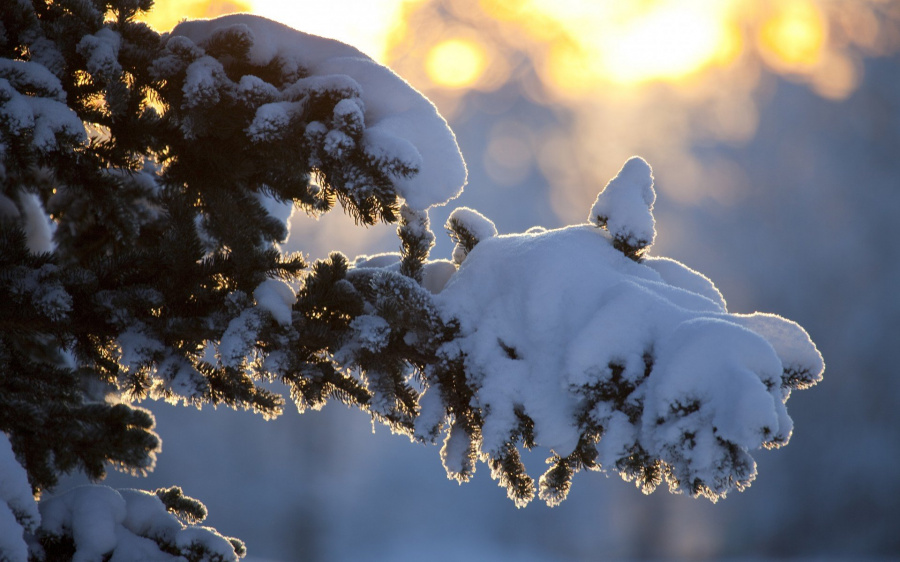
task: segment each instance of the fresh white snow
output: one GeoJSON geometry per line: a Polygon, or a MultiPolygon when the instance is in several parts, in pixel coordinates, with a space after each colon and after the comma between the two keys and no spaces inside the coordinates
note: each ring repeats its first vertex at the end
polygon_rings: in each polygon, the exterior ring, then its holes
{"type": "MultiPolygon", "coordinates": [[[[0,117],[11,135],[20,135],[30,131],[32,146],[39,151],[50,151],[57,147],[57,135],[62,134],[83,142],[87,137],[84,126],[74,111],[65,104],[66,97],[58,78],[42,65],[35,63],[0,58],[0,98],[5,100],[0,106],[0,117]]],[[[0,136],[0,149],[5,142],[0,136]]]]}
{"type": "Polygon", "coordinates": [[[596,225],[607,228],[614,238],[634,247],[642,247],[651,245],[655,237],[655,221],[652,214],[652,209],[656,196],[653,187],[652,170],[645,160],[636,156],[629,159],[618,173],[599,194],[590,212],[588,220],[596,225]]]}
{"type": "MultiPolygon", "coordinates": [[[[297,87],[306,92],[318,82],[329,87],[342,83],[348,91],[358,95],[360,102],[356,107],[338,104],[336,115],[344,117],[362,111],[366,127],[362,141],[367,154],[376,159],[398,159],[419,172],[411,177],[395,177],[394,181],[399,193],[411,208],[418,210],[445,203],[459,194],[466,181],[466,168],[452,131],[432,103],[391,70],[379,64],[353,47],[337,41],[304,33],[262,17],[246,14],[235,14],[214,19],[183,22],[172,30],[169,42],[184,36],[199,44],[216,32],[236,25],[254,37],[249,56],[253,64],[266,65],[278,56],[289,69],[305,71],[309,75],[298,80],[297,87]]],[[[221,65],[207,56],[190,65],[184,89],[191,99],[202,100],[215,93],[206,90],[215,82],[215,73],[221,72],[221,65]]],[[[252,138],[284,119],[284,106],[267,105],[260,108],[249,132],[252,138]]],[[[328,145],[335,151],[340,151],[342,144],[338,138],[328,145]]],[[[290,85],[283,94],[290,98],[290,85]]]]}
{"type": "MultiPolygon", "coordinates": [[[[702,480],[712,499],[748,484],[755,474],[755,464],[746,452],[764,446],[780,446],[788,441],[793,427],[784,404],[791,392],[786,380],[793,370],[814,384],[824,368],[822,358],[804,330],[795,323],[772,314],[729,314],[723,296],[708,278],[671,259],[654,257],[636,261],[613,242],[618,238],[640,239],[643,246],[653,240],[653,219],[650,210],[654,197],[650,169],[642,159],[632,157],[601,194],[591,212],[592,219],[602,215],[604,220],[552,230],[532,230],[527,233],[486,237],[477,244],[435,299],[446,321],[458,321],[462,334],[445,352],[464,359],[469,380],[476,390],[473,404],[485,414],[480,454],[499,455],[520,421],[516,411],[523,411],[533,420],[536,442],[565,458],[575,449],[581,433],[578,418],[594,388],[619,384],[629,389],[625,407],[603,399],[593,404],[589,418],[604,429],[598,449],[601,463],[609,471],[638,447],[669,464],[683,487],[702,480]],[[628,419],[628,406],[640,412],[639,419],[628,419]]],[[[445,465],[457,466],[461,460],[445,459],[445,465]]],[[[444,455],[461,448],[448,447],[444,455]]]]}
{"type": "Polygon", "coordinates": [[[25,531],[34,532],[40,523],[41,519],[37,504],[33,498],[25,469],[17,462],[8,438],[5,433],[0,432],[0,555],[16,562],[28,560],[28,552],[24,536],[25,531]]]}
{"type": "Polygon", "coordinates": [[[294,292],[288,284],[283,281],[276,279],[267,279],[258,285],[254,292],[254,297],[258,307],[268,312],[276,321],[283,326],[289,326],[291,323],[291,315],[292,307],[296,299],[294,292]]]}
{"type": "Polygon", "coordinates": [[[229,541],[208,527],[185,525],[169,512],[161,500],[153,493],[130,489],[117,490],[101,485],[86,485],[75,488],[55,497],[43,500],[40,504],[43,532],[52,535],[71,535],[76,550],[72,561],[89,561],[106,559],[123,562],[136,562],[144,560],[175,561],[184,559],[161,550],[160,544],[183,555],[202,549],[213,559],[236,562],[238,557],[229,541]]]}

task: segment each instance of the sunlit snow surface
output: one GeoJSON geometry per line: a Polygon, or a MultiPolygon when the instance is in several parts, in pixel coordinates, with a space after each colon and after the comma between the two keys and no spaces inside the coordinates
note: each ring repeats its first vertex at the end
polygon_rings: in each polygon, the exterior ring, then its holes
{"type": "Polygon", "coordinates": [[[598,446],[601,465],[612,468],[638,446],[672,466],[684,487],[699,479],[717,495],[747,484],[755,474],[755,463],[743,454],[737,467],[729,452],[733,445],[744,452],[765,445],[780,445],[788,441],[793,427],[784,405],[791,392],[783,373],[803,370],[817,380],[823,368],[822,359],[804,330],[796,324],[775,315],[729,315],[717,290],[707,278],[670,259],[650,258],[639,264],[615,249],[608,233],[592,225],[578,225],[534,234],[498,236],[479,242],[436,299],[447,319],[459,320],[462,338],[453,343],[463,356],[478,405],[485,413],[483,453],[497,453],[519,421],[515,412],[521,408],[534,422],[536,442],[564,457],[573,451],[579,440],[578,421],[590,388],[612,383],[617,375],[630,390],[624,408],[601,400],[587,414],[606,430],[598,446]]]}
{"type": "MultiPolygon", "coordinates": [[[[602,438],[596,445],[600,466],[632,479],[620,466],[637,455],[664,462],[663,473],[672,491],[718,499],[732,489],[743,489],[756,477],[756,464],[748,451],[787,444],[794,427],[785,407],[792,389],[809,386],[822,378],[823,359],[805,331],[796,323],[772,314],[729,314],[723,296],[708,278],[670,258],[628,256],[617,242],[630,237],[648,247],[654,236],[652,206],[655,199],[651,169],[644,160],[634,156],[600,194],[588,218],[603,215],[604,220],[552,230],[534,229],[525,233],[498,236],[491,220],[469,209],[450,215],[479,241],[466,255],[454,250],[455,273],[444,260],[427,264],[424,272],[446,323],[458,323],[460,336],[444,346],[443,353],[464,361],[468,384],[475,390],[471,405],[484,415],[479,454],[497,458],[510,442],[524,415],[533,422],[535,442],[563,458],[573,453],[589,427],[598,428],[602,438]]],[[[466,465],[467,446],[458,426],[454,427],[442,453],[449,475],[466,465]]],[[[389,254],[358,260],[355,267],[397,269],[399,255],[389,254]]],[[[421,403],[420,421],[438,419],[441,404],[426,394],[421,403]]]]}

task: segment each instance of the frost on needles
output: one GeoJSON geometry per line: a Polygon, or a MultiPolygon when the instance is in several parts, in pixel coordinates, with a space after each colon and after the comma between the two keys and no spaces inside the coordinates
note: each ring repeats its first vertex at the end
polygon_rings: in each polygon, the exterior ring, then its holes
{"type": "Polygon", "coordinates": [[[287,395],[301,413],[337,399],[417,442],[444,442],[439,454],[450,477],[463,482],[484,462],[518,506],[538,495],[552,506],[564,499],[580,469],[615,471],[648,493],[665,480],[672,491],[716,499],[750,484],[756,473],[751,450],[786,444],[793,429],[784,405],[792,390],[817,383],[825,365],[803,328],[776,315],[732,315],[711,281],[675,261],[649,255],[655,234],[653,178],[648,163],[634,157],[600,194],[583,225],[504,236],[476,209],[457,208],[445,227],[456,246],[450,259],[430,259],[434,239],[427,210],[456,198],[466,181],[466,168],[452,132],[431,102],[391,71],[349,46],[246,14],[183,24],[163,36],[134,19],[151,2],[59,0],[48,4],[11,0],[0,13],[0,477],[0,558],[16,561],[78,558],[234,560],[243,555],[243,544],[199,525],[206,510],[176,489],[142,492],[91,486],[50,498],[60,475],[76,470],[101,480],[109,467],[140,474],[153,470],[160,445],[152,414],[136,405],[143,400],[250,409],[268,417],[281,415],[287,395]],[[337,251],[315,264],[281,250],[295,209],[316,216],[338,205],[361,224],[396,223],[400,252],[350,260],[337,251]],[[550,467],[536,486],[520,457],[520,447],[548,450],[550,467]]]}

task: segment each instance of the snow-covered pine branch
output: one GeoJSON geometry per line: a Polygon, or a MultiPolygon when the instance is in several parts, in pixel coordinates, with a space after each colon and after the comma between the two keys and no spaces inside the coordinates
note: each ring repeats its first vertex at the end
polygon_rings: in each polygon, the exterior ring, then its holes
{"type": "MultiPolygon", "coordinates": [[[[469,480],[479,460],[486,462],[516,505],[526,505],[536,489],[521,460],[517,446],[549,448],[549,469],[539,480],[539,496],[552,506],[566,498],[573,475],[582,469],[613,471],[649,493],[665,480],[671,491],[717,500],[733,489],[743,490],[757,476],[751,450],[786,445],[794,428],[784,405],[793,389],[809,387],[819,381],[825,364],[803,328],[774,314],[729,314],[723,297],[708,278],[671,259],[646,256],[655,235],[651,207],[655,197],[650,167],[641,158],[631,158],[600,195],[589,216],[591,223],[498,237],[491,221],[471,209],[455,210],[448,223],[458,271],[448,270],[441,259],[423,265],[430,282],[439,333],[427,343],[415,335],[416,348],[430,358],[420,367],[425,388],[414,433],[428,442],[446,434],[441,456],[450,478],[469,480]]],[[[399,270],[398,258],[387,255],[359,260],[348,278],[383,279],[399,270]]],[[[398,343],[410,336],[394,317],[379,325],[398,343]]],[[[385,307],[384,292],[371,297],[385,307]]],[[[378,309],[366,308],[368,314],[380,319],[378,309]]],[[[404,307],[405,297],[390,305],[404,307]]]]}
{"type": "MultiPolygon", "coordinates": [[[[167,98],[181,109],[169,113],[191,140],[207,132],[196,129],[207,120],[202,117],[224,106],[238,110],[229,115],[230,128],[242,127],[243,135],[235,130],[232,139],[241,145],[227,157],[259,157],[263,164],[261,173],[273,176],[268,188],[276,190],[299,171],[310,170],[326,190],[316,196],[354,202],[348,210],[367,225],[386,214],[393,223],[397,195],[412,209],[420,211],[458,196],[466,180],[466,170],[453,134],[432,103],[393,72],[347,44],[301,32],[257,16],[233,15],[215,19],[182,22],[165,38],[166,54],[155,62],[153,71],[158,79],[166,81],[167,98]],[[272,152],[292,150],[296,158],[288,172],[272,152]]],[[[219,137],[223,131],[210,131],[219,137]]]]}
{"type": "Polygon", "coordinates": [[[198,525],[206,517],[206,509],[199,501],[184,496],[180,488],[160,489],[152,492],[130,489],[115,490],[102,485],[88,485],[75,488],[40,503],[41,525],[34,533],[33,555],[45,560],[65,560],[70,558],[81,560],[142,560],[206,562],[235,562],[247,552],[241,540],[222,536],[213,529],[198,525]]]}
{"type": "Polygon", "coordinates": [[[455,137],[432,103],[392,72],[351,47],[248,14],[182,24],[163,37],[133,18],[148,3],[60,0],[48,6],[20,1],[3,12],[0,59],[0,451],[0,557],[13,560],[147,555],[226,560],[243,554],[239,543],[186,524],[200,512],[177,493],[145,494],[91,486],[33,504],[63,474],[77,469],[98,480],[109,466],[138,473],[152,470],[159,445],[150,413],[131,404],[149,397],[187,404],[249,408],[269,417],[281,414],[284,400],[268,383],[281,382],[301,413],[336,398],[418,442],[445,441],[440,456],[450,478],[467,481],[484,460],[518,506],[533,498],[536,485],[521,461],[519,446],[548,448],[551,467],[539,481],[539,496],[553,506],[567,496],[573,474],[584,468],[616,471],[649,492],[665,479],[673,491],[718,498],[756,476],[751,449],[786,444],[792,430],[784,405],[792,390],[814,384],[822,376],[823,360],[801,327],[774,315],[732,315],[710,280],[674,261],[647,255],[654,238],[652,173],[643,159],[632,159],[598,197],[586,224],[500,236],[491,221],[471,208],[454,210],[446,226],[456,246],[451,260],[429,259],[434,239],[426,210],[458,196],[467,174],[455,137]],[[338,252],[313,264],[281,251],[294,207],[316,216],[337,203],[360,223],[397,222],[400,252],[350,261],[338,252]]]}

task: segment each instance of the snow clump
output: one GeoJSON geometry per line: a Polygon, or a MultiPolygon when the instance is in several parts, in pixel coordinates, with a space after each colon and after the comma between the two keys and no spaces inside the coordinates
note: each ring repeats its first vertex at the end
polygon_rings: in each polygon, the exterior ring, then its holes
{"type": "Polygon", "coordinates": [[[656,238],[655,221],[652,214],[652,207],[656,197],[653,187],[652,171],[648,163],[640,157],[635,156],[629,159],[618,173],[598,195],[589,215],[589,222],[608,230],[616,244],[626,249],[627,255],[636,256],[646,251],[656,238]]]}
{"type": "MultiPolygon", "coordinates": [[[[69,541],[73,550],[72,560],[142,560],[175,561],[189,559],[215,560],[236,562],[245,553],[245,547],[240,541],[222,536],[211,528],[184,524],[172,513],[157,494],[131,489],[115,490],[103,485],[88,485],[75,488],[55,497],[40,502],[41,526],[35,536],[44,544],[64,544],[69,541]]],[[[200,505],[195,499],[183,498],[188,502],[200,505]]]]}
{"type": "MultiPolygon", "coordinates": [[[[519,441],[551,449],[551,468],[541,480],[541,497],[552,505],[564,498],[573,472],[585,468],[617,472],[649,493],[665,478],[671,491],[718,500],[733,488],[744,489],[756,476],[756,465],[748,451],[762,447],[777,447],[787,443],[794,427],[784,405],[792,390],[819,382],[825,363],[806,332],[798,324],[772,314],[730,314],[720,293],[709,279],[672,259],[642,256],[654,237],[652,174],[641,158],[631,158],[601,194],[590,213],[592,223],[519,234],[483,237],[435,298],[445,322],[459,325],[459,334],[442,352],[463,362],[472,392],[471,405],[483,418],[480,435],[470,435],[477,457],[510,463],[510,445],[519,441]]],[[[452,422],[443,457],[473,454],[468,448],[454,445],[460,426],[452,422]]],[[[461,458],[448,458],[444,463],[453,478],[452,467],[470,466],[461,458]]],[[[518,504],[531,499],[509,487],[518,504]]]]}
{"type": "Polygon", "coordinates": [[[451,238],[456,244],[453,251],[453,262],[458,265],[462,263],[467,255],[479,241],[498,235],[496,227],[492,221],[477,211],[466,207],[460,207],[451,212],[445,226],[451,238]]]}
{"type": "MultiPolygon", "coordinates": [[[[376,62],[352,46],[333,40],[305,33],[264,18],[248,14],[234,14],[214,19],[187,21],[177,25],[169,35],[170,48],[177,49],[185,37],[199,45],[226,29],[239,30],[243,37],[251,38],[249,57],[253,65],[266,66],[277,59],[285,69],[293,69],[299,78],[279,95],[284,98],[260,107],[248,133],[251,138],[260,139],[272,132],[281,130],[290,112],[299,109],[291,97],[298,91],[303,92],[308,102],[315,101],[315,91],[330,92],[344,91],[348,99],[340,101],[334,109],[335,126],[328,144],[329,151],[340,153],[346,149],[353,137],[339,137],[336,132],[361,132],[362,151],[374,161],[403,163],[402,168],[417,171],[413,174],[397,171],[392,179],[399,194],[411,208],[418,210],[445,203],[459,195],[466,181],[466,167],[453,133],[444,119],[430,101],[390,69],[376,62]]],[[[189,75],[185,87],[196,93],[215,83],[221,67],[215,60],[204,56],[189,67],[189,75]]],[[[313,132],[324,128],[322,123],[309,123],[313,132]]],[[[194,99],[203,100],[203,95],[195,95],[194,99]]]]}
{"type": "Polygon", "coordinates": [[[15,457],[9,439],[5,433],[0,432],[0,559],[18,562],[28,560],[28,551],[24,536],[26,532],[33,533],[40,524],[41,519],[37,504],[34,499],[25,469],[21,466],[15,457]]]}

